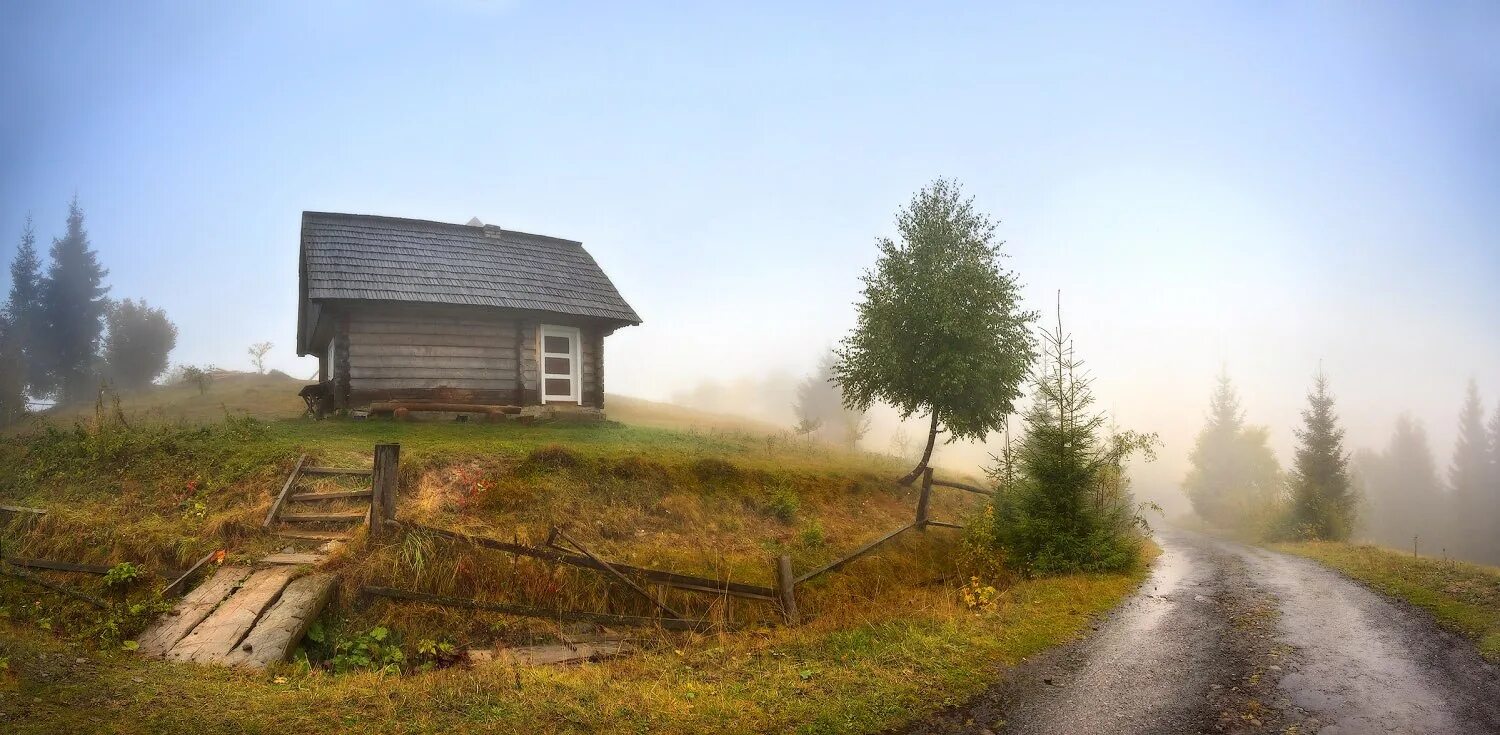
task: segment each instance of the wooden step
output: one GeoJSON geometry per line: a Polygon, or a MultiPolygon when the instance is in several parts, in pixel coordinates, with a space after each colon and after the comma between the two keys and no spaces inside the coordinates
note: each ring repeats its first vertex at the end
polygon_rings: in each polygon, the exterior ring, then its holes
{"type": "Polygon", "coordinates": [[[261,564],[303,566],[315,566],[327,560],[327,555],[308,552],[282,552],[265,556],[257,561],[261,564]]]}
{"type": "Polygon", "coordinates": [[[219,663],[237,647],[261,616],[279,596],[296,573],[295,567],[279,566],[252,573],[235,593],[231,595],[168,652],[166,659],[202,663],[219,663]]]}
{"type": "Polygon", "coordinates": [[[278,529],[273,532],[277,537],[308,540],[343,541],[352,538],[352,534],[348,532],[289,529],[278,529]]]}
{"type": "Polygon", "coordinates": [[[301,474],[322,475],[348,475],[373,476],[373,469],[367,468],[342,468],[320,467],[302,467],[301,474]]]}
{"type": "Polygon", "coordinates": [[[140,654],[156,657],[163,656],[183,639],[235,590],[236,585],[250,575],[252,570],[248,567],[226,566],[220,568],[213,576],[180,599],[170,612],[157,619],[137,640],[140,654]]]}
{"type": "Polygon", "coordinates": [[[222,659],[222,663],[253,668],[264,668],[271,664],[285,661],[334,594],[339,579],[334,574],[313,574],[295,580],[288,584],[275,604],[261,616],[241,642],[222,659]]]}
{"type": "Polygon", "coordinates": [[[292,513],[282,513],[279,517],[279,521],[294,523],[350,522],[362,522],[368,514],[367,510],[359,511],[327,512],[292,513]]]}
{"type": "Polygon", "coordinates": [[[373,490],[367,489],[360,490],[336,491],[303,493],[292,495],[288,498],[289,501],[304,502],[313,502],[346,499],[359,499],[370,498],[373,490]]]}

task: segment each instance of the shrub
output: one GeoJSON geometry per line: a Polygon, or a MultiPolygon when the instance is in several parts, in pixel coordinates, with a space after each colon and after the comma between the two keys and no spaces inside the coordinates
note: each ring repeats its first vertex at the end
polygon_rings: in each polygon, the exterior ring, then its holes
{"type": "Polygon", "coordinates": [[[557,444],[550,444],[533,450],[529,455],[526,462],[531,468],[550,469],[569,469],[579,466],[580,458],[574,451],[565,446],[557,444]]]}
{"type": "Polygon", "coordinates": [[[800,503],[798,496],[789,486],[781,485],[774,488],[763,507],[765,513],[782,521],[789,523],[794,519],[799,509],[800,503]]]}
{"type": "Polygon", "coordinates": [[[693,462],[690,468],[694,476],[703,483],[721,483],[734,481],[740,478],[741,472],[737,466],[721,458],[708,457],[699,459],[693,462]]]}

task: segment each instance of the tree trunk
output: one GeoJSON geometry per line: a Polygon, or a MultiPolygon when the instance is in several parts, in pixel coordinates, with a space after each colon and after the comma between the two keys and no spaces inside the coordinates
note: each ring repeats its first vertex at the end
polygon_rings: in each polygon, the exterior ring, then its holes
{"type": "Polygon", "coordinates": [[[901,485],[911,485],[927,466],[935,446],[936,439],[938,432],[938,419],[934,411],[931,416],[929,435],[924,452],[917,466],[909,473],[897,482],[901,485]]]}

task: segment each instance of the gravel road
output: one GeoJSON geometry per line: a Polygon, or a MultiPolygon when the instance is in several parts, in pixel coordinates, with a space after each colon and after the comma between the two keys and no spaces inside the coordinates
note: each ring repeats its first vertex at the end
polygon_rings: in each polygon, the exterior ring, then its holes
{"type": "Polygon", "coordinates": [[[1089,733],[1321,733],[1325,735],[1361,735],[1367,733],[1500,733],[1500,670],[1482,660],[1471,643],[1436,627],[1422,611],[1374,592],[1310,560],[1175,529],[1161,529],[1156,538],[1163,551],[1143,588],[1083,639],[1035,657],[1008,671],[1000,683],[963,707],[945,711],[905,731],[911,735],[958,733],[1078,734],[1089,733]]]}

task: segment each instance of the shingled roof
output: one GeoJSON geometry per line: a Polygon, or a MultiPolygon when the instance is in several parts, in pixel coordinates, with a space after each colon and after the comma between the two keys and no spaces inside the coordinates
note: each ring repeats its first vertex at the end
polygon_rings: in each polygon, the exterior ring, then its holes
{"type": "Polygon", "coordinates": [[[642,321],[587,251],[576,241],[506,230],[492,225],[464,225],[380,216],[314,212],[304,212],[302,227],[302,265],[306,300],[375,300],[497,307],[550,312],[637,324],[642,321]]]}

